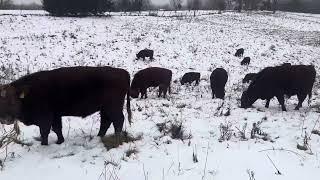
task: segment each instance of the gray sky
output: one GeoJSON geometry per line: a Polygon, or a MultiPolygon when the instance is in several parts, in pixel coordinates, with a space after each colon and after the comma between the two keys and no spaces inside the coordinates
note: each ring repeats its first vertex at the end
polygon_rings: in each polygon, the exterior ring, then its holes
{"type": "MultiPolygon", "coordinates": [[[[35,2],[40,4],[41,2],[41,0],[11,0],[16,4],[21,4],[19,3],[26,4],[27,4],[35,2]]],[[[169,0],[150,0],[155,4],[160,5],[165,4],[169,2],[169,0]]]]}
{"type": "MultiPolygon", "coordinates": [[[[39,5],[41,2],[41,0],[11,0],[17,4],[21,4],[20,3],[24,4],[28,4],[34,2],[38,3],[39,5]]],[[[170,0],[151,0],[154,4],[159,5],[163,5],[169,3],[170,0]]],[[[311,0],[301,0],[304,1],[313,1],[311,0]]],[[[288,1],[286,0],[279,0],[282,1],[288,1]]],[[[182,0],[185,1],[187,0],[182,0]]]]}

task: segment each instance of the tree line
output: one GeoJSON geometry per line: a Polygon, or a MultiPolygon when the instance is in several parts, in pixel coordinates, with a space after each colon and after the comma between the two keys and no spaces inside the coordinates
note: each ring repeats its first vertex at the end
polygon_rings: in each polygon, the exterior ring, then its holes
{"type": "Polygon", "coordinates": [[[14,9],[21,10],[43,10],[42,5],[34,3],[26,4],[15,4],[11,1],[13,0],[0,0],[0,10],[16,10],[14,9]]]}
{"type": "Polygon", "coordinates": [[[43,9],[47,11],[52,15],[57,16],[101,15],[109,11],[118,11],[127,12],[134,11],[153,10],[160,9],[177,11],[178,10],[197,10],[201,9],[208,10],[218,10],[221,12],[227,9],[240,11],[245,10],[270,10],[275,12],[276,10],[300,12],[305,12],[320,13],[320,0],[311,0],[307,1],[303,0],[169,0],[169,4],[157,7],[151,3],[151,0],[42,0],[42,5],[33,4],[29,5],[17,5],[12,3],[12,0],[0,0],[0,9],[43,9]]]}

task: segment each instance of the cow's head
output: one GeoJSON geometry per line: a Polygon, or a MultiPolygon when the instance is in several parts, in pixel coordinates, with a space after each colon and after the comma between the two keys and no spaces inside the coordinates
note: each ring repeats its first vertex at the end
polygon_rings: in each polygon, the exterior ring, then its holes
{"type": "Polygon", "coordinates": [[[225,95],[225,89],[223,88],[218,89],[220,90],[216,90],[215,95],[217,98],[224,99],[225,95]]]}
{"type": "Polygon", "coordinates": [[[0,123],[5,124],[13,124],[15,119],[19,116],[21,109],[21,102],[22,100],[25,96],[25,91],[21,89],[22,90],[18,90],[14,87],[10,85],[3,85],[1,86],[0,87],[0,123]]]}
{"type": "Polygon", "coordinates": [[[140,80],[139,75],[135,74],[135,75],[132,81],[130,89],[130,96],[133,98],[138,98],[139,95],[141,91],[140,87],[141,87],[140,83],[139,82],[140,80]]]}
{"type": "Polygon", "coordinates": [[[140,58],[138,53],[137,55],[136,53],[136,59],[139,59],[140,58]]]}
{"type": "Polygon", "coordinates": [[[251,92],[247,90],[248,91],[244,91],[241,97],[241,108],[247,108],[251,107],[253,103],[257,100],[256,95],[255,97],[254,93],[251,92]]]}

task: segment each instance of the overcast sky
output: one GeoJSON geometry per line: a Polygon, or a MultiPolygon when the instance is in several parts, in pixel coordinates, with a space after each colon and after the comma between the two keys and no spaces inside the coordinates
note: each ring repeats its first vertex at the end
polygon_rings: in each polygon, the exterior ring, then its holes
{"type": "MultiPolygon", "coordinates": [[[[35,2],[40,4],[41,2],[41,0],[11,0],[17,4],[27,4],[35,2]]],[[[160,5],[165,4],[169,2],[169,0],[150,0],[155,4],[156,4],[160,5]]]]}
{"type": "MultiPolygon", "coordinates": [[[[17,4],[27,4],[35,2],[40,4],[41,2],[41,0],[11,0],[17,4]]],[[[163,5],[169,3],[170,0],[152,0],[150,1],[157,5],[163,5]]],[[[301,0],[304,1],[313,1],[311,0],[301,0]]],[[[282,1],[289,1],[287,0],[279,0],[282,1]]],[[[187,0],[183,0],[181,1],[185,1],[187,0]]],[[[312,0],[314,1],[316,0],[312,0]]]]}

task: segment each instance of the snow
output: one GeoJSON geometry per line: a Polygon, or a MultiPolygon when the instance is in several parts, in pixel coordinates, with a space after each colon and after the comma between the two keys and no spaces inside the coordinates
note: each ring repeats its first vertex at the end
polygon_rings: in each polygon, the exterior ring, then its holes
{"type": "MultiPolygon", "coordinates": [[[[12,180],[21,179],[28,180],[55,179],[148,179],[152,180],[173,179],[177,180],[196,179],[234,179],[245,180],[249,179],[248,171],[254,172],[255,179],[260,180],[279,179],[284,180],[307,179],[315,179],[320,176],[320,137],[313,134],[309,140],[310,150],[302,151],[297,149],[297,144],[302,144],[305,132],[310,136],[311,129],[320,129],[319,114],[320,101],[319,78],[317,77],[310,106],[305,100],[302,108],[298,111],[293,110],[297,102],[296,96],[286,101],[288,112],[282,112],[276,100],[272,100],[269,109],[264,108],[264,101],[257,101],[252,109],[239,109],[239,99],[246,86],[241,83],[245,73],[257,72],[263,68],[287,62],[294,64],[313,64],[319,73],[320,49],[320,15],[279,12],[272,14],[267,12],[239,13],[230,12],[192,17],[180,17],[176,18],[141,16],[121,16],[117,12],[111,17],[64,18],[44,16],[42,11],[0,11],[0,22],[0,65],[6,68],[10,66],[14,69],[14,80],[28,73],[65,66],[86,65],[90,66],[105,65],[127,69],[132,77],[137,71],[150,66],[160,66],[173,70],[173,80],[178,80],[185,72],[192,71],[202,72],[200,86],[194,87],[181,86],[177,83],[172,83],[172,93],[167,100],[156,98],[156,90],[152,89],[147,100],[132,99],[133,125],[125,124],[125,129],[133,135],[143,134],[142,140],[124,144],[117,148],[107,151],[99,138],[95,136],[98,132],[100,118],[98,113],[83,119],[75,117],[63,117],[63,131],[66,141],[61,145],[54,144],[56,137],[54,133],[50,133],[49,146],[43,146],[33,138],[39,135],[38,127],[21,125],[22,133],[21,138],[34,144],[29,148],[11,144],[8,148],[9,155],[0,174],[0,179],[12,180]],[[226,86],[226,100],[211,99],[209,77],[211,72],[218,67],[224,67],[230,76],[226,86]],[[169,121],[182,122],[186,133],[192,133],[192,139],[183,141],[171,139],[169,135],[163,136],[158,130],[156,124],[169,121]],[[135,53],[144,48],[155,49],[155,61],[135,61],[135,53]],[[260,139],[250,139],[252,124],[262,121],[260,127],[273,142],[260,139]],[[221,124],[230,124],[234,135],[227,141],[219,142],[221,124]],[[235,50],[241,47],[245,48],[245,56],[251,56],[251,63],[248,67],[240,66],[241,59],[234,56],[235,50]],[[246,134],[247,140],[241,140],[238,129],[242,128],[247,123],[246,134]],[[138,152],[126,158],[124,153],[131,148],[136,148],[138,152]],[[194,163],[191,156],[196,150],[199,163],[194,163]],[[276,174],[276,170],[268,156],[279,170],[281,175],[276,174]],[[227,116],[222,115],[229,109],[231,114],[227,116]]],[[[1,148],[0,159],[4,159],[6,153],[1,148]]],[[[11,128],[11,126],[1,126],[0,132],[11,128]]],[[[110,128],[106,134],[112,134],[114,128],[110,128]]]]}

